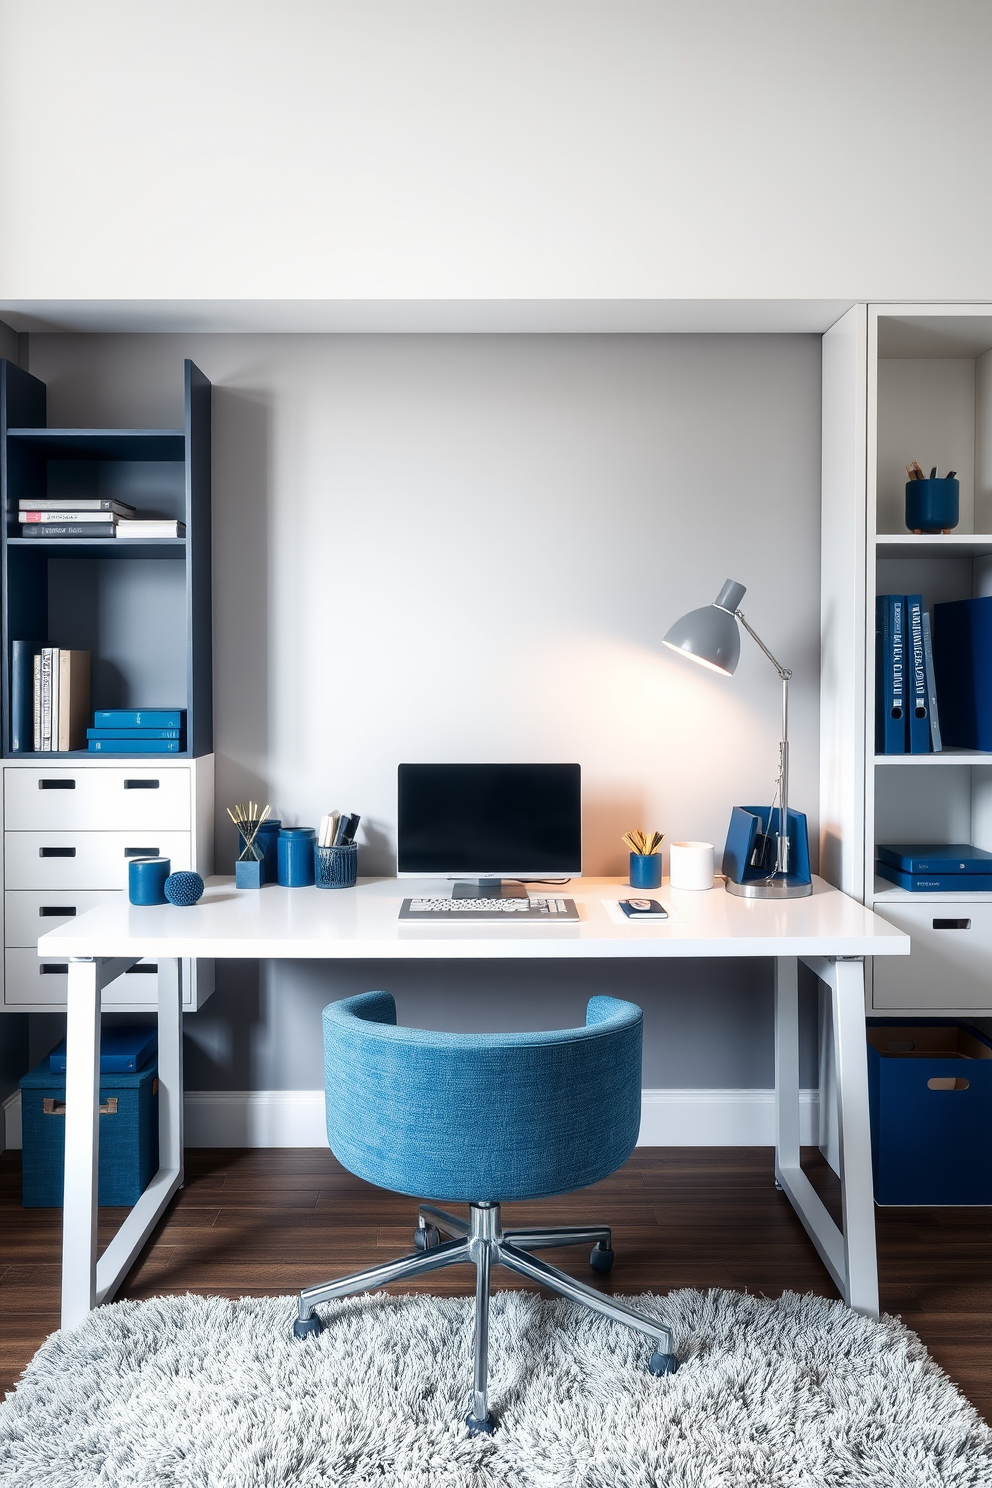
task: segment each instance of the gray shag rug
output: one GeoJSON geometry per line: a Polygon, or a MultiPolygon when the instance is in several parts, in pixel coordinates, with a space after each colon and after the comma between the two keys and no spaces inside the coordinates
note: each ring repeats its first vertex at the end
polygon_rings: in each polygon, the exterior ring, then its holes
{"type": "Polygon", "coordinates": [[[895,1319],[868,1320],[835,1301],[787,1293],[777,1302],[727,1291],[683,1291],[632,1300],[672,1325],[681,1366],[675,1375],[656,1379],[645,1369],[650,1346],[638,1335],[567,1303],[513,1291],[494,1294],[491,1333],[491,1403],[501,1419],[495,1436],[471,1438],[463,1424],[471,1378],[472,1301],[426,1297],[361,1296],[320,1309],[328,1326],[319,1338],[297,1342],[291,1334],[296,1300],[181,1297],[119,1303],[95,1311],[80,1328],[51,1335],[0,1412],[0,1483],[15,1488],[145,1488],[366,1488],[757,1488],[987,1488],[992,1482],[992,1432],[929,1356],[917,1337],[895,1319]]]}

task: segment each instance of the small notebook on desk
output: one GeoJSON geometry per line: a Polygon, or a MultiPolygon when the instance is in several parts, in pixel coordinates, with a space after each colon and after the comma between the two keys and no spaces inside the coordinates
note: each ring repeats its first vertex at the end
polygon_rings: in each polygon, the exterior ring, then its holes
{"type": "Polygon", "coordinates": [[[516,924],[521,922],[551,924],[579,920],[579,915],[573,900],[554,896],[534,896],[523,898],[499,900],[425,896],[405,899],[399,911],[399,919],[407,921],[435,923],[471,923],[478,922],[516,924]]]}

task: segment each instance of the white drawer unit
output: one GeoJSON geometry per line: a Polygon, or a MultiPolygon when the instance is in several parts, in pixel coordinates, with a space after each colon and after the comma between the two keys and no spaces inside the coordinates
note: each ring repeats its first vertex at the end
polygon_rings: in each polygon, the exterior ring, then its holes
{"type": "Polygon", "coordinates": [[[872,969],[871,1010],[881,1013],[929,1009],[979,1013],[992,1006],[992,903],[951,900],[943,902],[928,899],[926,903],[914,904],[884,902],[873,905],[875,912],[911,936],[912,954],[897,967],[877,959],[872,969]]]}
{"type": "MultiPolygon", "coordinates": [[[[3,762],[4,985],[1,1007],[52,1011],[65,1008],[66,974],[62,960],[41,961],[37,953],[37,937],[100,903],[108,893],[126,893],[130,858],[151,855],[168,857],[173,870],[195,869],[205,877],[212,872],[213,793],[213,756],[150,762],[54,759],[47,767],[34,757],[3,762]]],[[[104,1006],[130,1011],[155,1004],[157,997],[157,973],[143,964],[116,980],[104,993],[104,1006]]],[[[195,1011],[213,991],[213,962],[184,962],[181,971],[183,1008],[195,1011]]]]}
{"type": "Polygon", "coordinates": [[[27,767],[4,770],[4,825],[6,831],[33,831],[47,829],[94,831],[154,828],[190,830],[190,767],[166,769],[118,765],[84,769],[27,767]]]}
{"type": "MultiPolygon", "coordinates": [[[[24,1011],[52,1011],[66,1008],[67,962],[64,958],[39,958],[36,947],[8,947],[4,953],[4,1004],[6,1008],[24,1011]]],[[[122,1011],[138,1011],[157,1004],[157,963],[142,961],[107,986],[102,993],[102,1007],[122,1011]]],[[[204,1002],[213,988],[213,962],[180,962],[180,988],[184,1010],[191,1011],[204,1002]],[[195,979],[192,970],[194,965],[197,969],[195,979]]]]}

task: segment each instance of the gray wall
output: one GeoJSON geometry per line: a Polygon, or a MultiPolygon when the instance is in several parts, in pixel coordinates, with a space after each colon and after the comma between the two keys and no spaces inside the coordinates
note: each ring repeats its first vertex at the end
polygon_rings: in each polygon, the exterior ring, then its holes
{"type": "MultiPolygon", "coordinates": [[[[395,766],[402,759],[579,759],[584,772],[586,872],[622,872],[621,831],[635,823],[721,844],[732,804],[769,799],[776,765],[779,697],[775,673],[749,642],[732,682],[689,666],[659,646],[674,617],[711,599],[728,574],[751,586],[745,612],[772,648],[794,669],[793,800],[816,828],[818,639],[819,339],[807,336],[31,336],[30,369],[48,384],[51,424],[175,425],[181,418],[182,356],[191,355],[214,384],[214,592],[218,868],[228,872],[235,844],[223,807],[248,795],[271,802],[284,821],[309,823],[334,806],[363,813],[362,872],[389,872],[394,864],[395,766]],[[463,648],[482,635],[483,653],[467,662],[463,648]]],[[[394,990],[408,1019],[450,1028],[541,1027],[579,1020],[586,996],[607,989],[637,998],[646,1010],[645,1085],[763,1087],[772,1084],[769,965],[717,962],[668,968],[520,965],[513,970],[467,965],[222,965],[215,997],[187,1023],[190,1089],[313,1088],[320,1086],[319,1009],[329,996],[378,985],[394,990]]],[[[34,1043],[45,1042],[49,1020],[37,1021],[34,1043]]]]}

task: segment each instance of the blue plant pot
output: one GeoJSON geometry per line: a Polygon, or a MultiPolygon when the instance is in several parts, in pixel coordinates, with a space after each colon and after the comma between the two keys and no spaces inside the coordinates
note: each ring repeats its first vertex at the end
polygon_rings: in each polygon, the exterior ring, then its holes
{"type": "Polygon", "coordinates": [[[959,480],[951,478],[930,478],[922,480],[908,481],[906,485],[906,524],[911,532],[936,533],[949,531],[958,525],[959,518],[959,480]]]}

